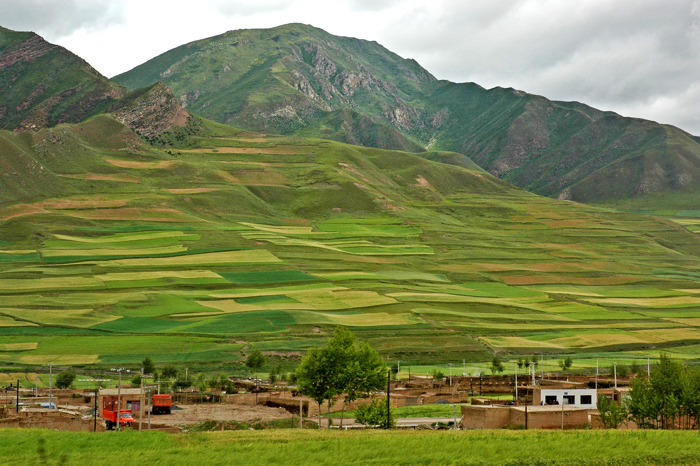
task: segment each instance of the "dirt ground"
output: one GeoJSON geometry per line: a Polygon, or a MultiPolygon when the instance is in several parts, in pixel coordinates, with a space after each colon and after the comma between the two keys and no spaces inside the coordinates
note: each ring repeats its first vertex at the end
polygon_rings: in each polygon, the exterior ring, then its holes
{"type": "Polygon", "coordinates": [[[152,415],[151,420],[156,423],[170,425],[196,424],[205,421],[251,421],[256,419],[267,420],[290,418],[291,414],[284,409],[261,406],[251,406],[215,403],[209,404],[177,404],[177,410],[174,405],[171,415],[152,415]]]}

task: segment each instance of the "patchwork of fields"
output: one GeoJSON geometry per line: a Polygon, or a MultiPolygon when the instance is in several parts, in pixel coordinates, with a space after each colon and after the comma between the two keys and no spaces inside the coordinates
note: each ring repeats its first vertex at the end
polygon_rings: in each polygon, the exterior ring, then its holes
{"type": "Polygon", "coordinates": [[[571,353],[583,365],[597,357],[633,360],[663,351],[687,358],[700,358],[700,240],[683,226],[656,217],[627,214],[534,196],[477,171],[429,162],[413,155],[355,147],[323,141],[243,135],[198,139],[192,147],[168,154],[145,147],[92,147],[88,163],[68,169],[55,160],[42,160],[66,188],[64,196],[26,199],[0,205],[0,364],[44,364],[107,365],[134,363],[149,355],[157,362],[235,364],[248,347],[290,356],[322,342],[336,325],[348,326],[390,358],[416,364],[488,361],[495,351],[509,359],[541,352],[553,359],[571,353]]]}

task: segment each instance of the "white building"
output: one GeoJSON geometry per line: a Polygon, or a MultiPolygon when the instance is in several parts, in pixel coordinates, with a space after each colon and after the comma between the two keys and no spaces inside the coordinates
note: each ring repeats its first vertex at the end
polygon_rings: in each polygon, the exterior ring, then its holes
{"type": "Polygon", "coordinates": [[[533,394],[533,405],[567,405],[575,407],[597,409],[597,391],[594,389],[536,389],[533,394]]]}

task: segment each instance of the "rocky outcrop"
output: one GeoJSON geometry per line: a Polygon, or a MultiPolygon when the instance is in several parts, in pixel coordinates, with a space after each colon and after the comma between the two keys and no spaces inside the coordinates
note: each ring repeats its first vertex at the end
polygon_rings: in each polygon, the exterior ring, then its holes
{"type": "Polygon", "coordinates": [[[170,89],[164,83],[157,83],[150,88],[137,91],[126,96],[123,101],[110,108],[110,112],[114,118],[146,138],[150,139],[175,127],[184,127],[190,115],[178,102],[170,89]]]}

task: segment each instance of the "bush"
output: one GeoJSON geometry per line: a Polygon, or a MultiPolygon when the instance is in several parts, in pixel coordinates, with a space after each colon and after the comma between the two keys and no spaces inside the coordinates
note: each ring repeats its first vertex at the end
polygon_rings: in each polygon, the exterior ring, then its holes
{"type": "Polygon", "coordinates": [[[396,424],[392,409],[387,414],[387,399],[385,397],[381,399],[374,399],[369,405],[360,405],[355,412],[355,421],[365,425],[377,426],[384,429],[393,428],[396,424]]]}
{"type": "Polygon", "coordinates": [[[162,378],[169,379],[174,379],[178,377],[178,370],[174,365],[170,364],[168,364],[162,368],[161,373],[162,378]]]}
{"type": "Polygon", "coordinates": [[[432,377],[437,381],[442,381],[444,378],[444,374],[442,371],[435,369],[434,369],[432,373],[432,377]]]}
{"type": "Polygon", "coordinates": [[[62,372],[57,376],[56,383],[56,387],[60,389],[64,389],[70,387],[73,383],[76,377],[75,371],[71,368],[62,372]]]}

